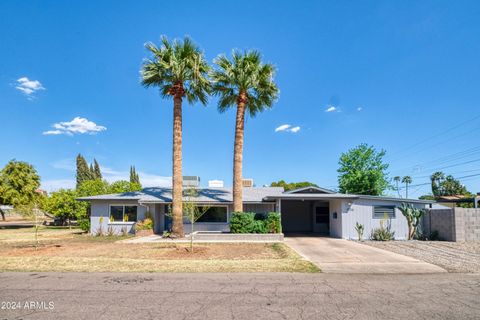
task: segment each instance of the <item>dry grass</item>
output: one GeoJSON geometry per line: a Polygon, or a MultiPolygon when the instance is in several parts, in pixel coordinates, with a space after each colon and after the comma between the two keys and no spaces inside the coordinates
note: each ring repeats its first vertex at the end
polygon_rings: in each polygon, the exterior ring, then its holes
{"type": "Polygon", "coordinates": [[[63,228],[42,228],[40,232],[40,245],[35,248],[33,241],[33,233],[31,229],[20,229],[0,230],[0,271],[63,271],[86,272],[319,272],[318,268],[309,262],[304,260],[288,247],[282,244],[226,244],[222,243],[208,244],[196,244],[193,252],[189,252],[189,244],[159,243],[149,243],[135,244],[115,243],[120,237],[93,237],[80,233],[78,229],[71,230],[63,228]]]}

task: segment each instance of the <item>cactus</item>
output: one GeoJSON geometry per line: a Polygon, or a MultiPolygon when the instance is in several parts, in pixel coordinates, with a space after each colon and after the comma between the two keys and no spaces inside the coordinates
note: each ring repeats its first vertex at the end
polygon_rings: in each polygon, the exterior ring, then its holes
{"type": "Polygon", "coordinates": [[[402,213],[405,217],[407,221],[408,225],[408,240],[412,240],[416,233],[417,228],[421,220],[421,219],[425,213],[425,210],[416,208],[411,204],[402,203],[401,207],[399,208],[402,213]]]}
{"type": "Polygon", "coordinates": [[[356,221],[355,229],[357,232],[358,236],[358,240],[361,241],[363,240],[364,226],[365,225],[360,224],[357,222],[356,221]]]}

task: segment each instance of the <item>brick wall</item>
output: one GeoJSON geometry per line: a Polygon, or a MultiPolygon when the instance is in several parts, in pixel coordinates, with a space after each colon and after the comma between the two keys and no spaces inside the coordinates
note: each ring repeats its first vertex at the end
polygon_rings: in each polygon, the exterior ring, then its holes
{"type": "Polygon", "coordinates": [[[451,241],[467,241],[469,242],[480,241],[480,209],[451,208],[453,209],[433,209],[427,210],[422,222],[423,231],[426,233],[430,233],[433,231],[438,231],[440,240],[451,241]]]}

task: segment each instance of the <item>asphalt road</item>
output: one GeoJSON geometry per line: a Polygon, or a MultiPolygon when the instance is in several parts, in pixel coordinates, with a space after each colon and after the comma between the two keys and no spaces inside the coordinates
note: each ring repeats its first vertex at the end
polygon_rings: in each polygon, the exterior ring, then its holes
{"type": "Polygon", "coordinates": [[[438,319],[480,319],[480,274],[470,274],[365,275],[359,274],[342,275],[338,274],[124,274],[101,273],[1,273],[0,278],[0,289],[1,299],[0,319],[250,319],[438,319]],[[17,310],[4,310],[9,306],[7,302],[15,302],[17,310]]]}

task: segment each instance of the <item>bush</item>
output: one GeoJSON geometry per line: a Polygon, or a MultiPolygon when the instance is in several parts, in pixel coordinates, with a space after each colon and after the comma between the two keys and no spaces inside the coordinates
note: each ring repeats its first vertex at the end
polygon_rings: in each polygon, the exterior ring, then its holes
{"type": "Polygon", "coordinates": [[[255,220],[254,219],[255,213],[234,212],[230,220],[230,231],[233,233],[252,233],[254,229],[255,220]]]}
{"type": "Polygon", "coordinates": [[[90,231],[90,219],[88,218],[83,218],[78,220],[78,224],[79,226],[82,230],[87,232],[90,231]]]}
{"type": "Polygon", "coordinates": [[[265,220],[265,225],[268,233],[280,233],[282,232],[281,221],[281,217],[280,213],[274,212],[269,212],[265,220]]]}
{"type": "Polygon", "coordinates": [[[275,212],[271,212],[267,214],[262,214],[239,212],[234,212],[230,220],[230,231],[233,233],[281,233],[281,225],[280,214],[275,212]]]}
{"type": "Polygon", "coordinates": [[[375,228],[377,229],[372,230],[371,237],[372,240],[379,241],[387,241],[394,240],[394,236],[395,232],[390,231],[390,226],[385,227],[384,225],[384,221],[383,219],[380,223],[380,228],[375,228]]]}
{"type": "Polygon", "coordinates": [[[146,218],[142,221],[140,221],[136,223],[135,228],[136,231],[145,230],[152,230],[153,228],[153,220],[149,218],[146,218]]]}
{"type": "Polygon", "coordinates": [[[253,226],[252,233],[263,234],[269,233],[266,227],[265,220],[255,220],[253,224],[253,226]]]}

